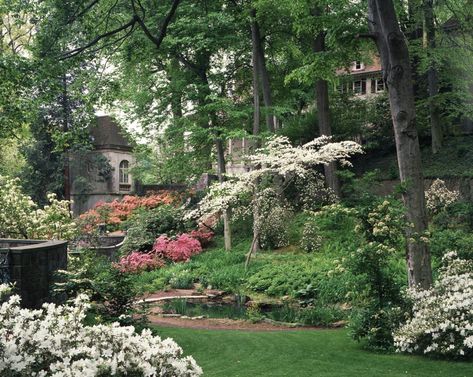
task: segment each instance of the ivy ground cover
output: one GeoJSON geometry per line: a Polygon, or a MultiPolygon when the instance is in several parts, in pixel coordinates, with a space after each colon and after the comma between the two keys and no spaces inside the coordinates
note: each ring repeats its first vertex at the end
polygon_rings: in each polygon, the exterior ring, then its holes
{"type": "Polygon", "coordinates": [[[471,377],[472,365],[466,362],[451,362],[406,355],[373,353],[363,350],[360,345],[351,340],[346,330],[287,331],[267,332],[226,331],[162,328],[158,328],[159,335],[172,338],[181,345],[186,352],[192,355],[203,369],[205,377],[245,377],[249,376],[266,377],[377,377],[381,376],[392,377],[410,376],[415,377],[471,377]]]}

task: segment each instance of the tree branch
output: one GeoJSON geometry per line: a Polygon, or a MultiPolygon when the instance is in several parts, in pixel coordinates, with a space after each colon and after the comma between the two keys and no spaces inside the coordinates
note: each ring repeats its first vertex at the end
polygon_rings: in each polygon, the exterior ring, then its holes
{"type": "Polygon", "coordinates": [[[371,32],[373,33],[359,33],[355,35],[355,38],[358,39],[370,39],[376,41],[377,37],[377,33],[371,32]]]}
{"type": "Polygon", "coordinates": [[[59,60],[63,60],[74,57],[89,48],[95,45],[103,39],[109,37],[129,28],[134,26],[137,21],[134,16],[129,22],[117,28],[105,33],[98,36],[85,45],[66,52],[62,54],[59,60]]]}
{"type": "Polygon", "coordinates": [[[144,22],[142,18],[137,15],[135,7],[134,1],[132,0],[132,5],[134,13],[136,20],[147,37],[155,44],[156,48],[159,48],[167,32],[167,28],[172,18],[173,17],[180,2],[180,0],[174,0],[172,6],[162,24],[160,29],[160,33],[157,38],[153,35],[144,22]]]}

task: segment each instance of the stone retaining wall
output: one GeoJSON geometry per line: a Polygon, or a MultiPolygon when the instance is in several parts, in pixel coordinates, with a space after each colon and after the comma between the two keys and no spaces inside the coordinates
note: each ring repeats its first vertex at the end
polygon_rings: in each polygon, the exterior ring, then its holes
{"type": "Polygon", "coordinates": [[[9,273],[10,281],[14,283],[22,299],[22,306],[29,308],[37,308],[49,300],[50,296],[49,291],[52,281],[53,273],[57,270],[67,268],[67,241],[18,240],[4,239],[0,239],[0,253],[8,255],[9,265],[9,273]]]}

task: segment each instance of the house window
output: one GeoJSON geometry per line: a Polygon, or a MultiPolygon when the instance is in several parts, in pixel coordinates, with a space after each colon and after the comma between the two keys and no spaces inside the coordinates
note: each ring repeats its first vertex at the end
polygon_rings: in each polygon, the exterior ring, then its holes
{"type": "Polygon", "coordinates": [[[376,79],[376,92],[381,92],[385,90],[385,86],[384,81],[383,79],[376,79]]]}
{"type": "Polygon", "coordinates": [[[338,92],[341,93],[350,93],[352,88],[350,87],[352,86],[351,83],[347,82],[341,82],[337,87],[338,92]]]}
{"type": "Polygon", "coordinates": [[[364,68],[364,64],[360,61],[355,61],[353,65],[353,70],[357,71],[359,70],[363,70],[364,68]]]}
{"type": "Polygon", "coordinates": [[[359,79],[361,80],[354,81],[353,84],[353,92],[356,94],[366,94],[366,79],[359,79]]]}
{"type": "Polygon", "coordinates": [[[129,162],[126,160],[124,160],[120,162],[119,167],[119,181],[120,185],[129,185],[130,181],[129,172],[129,162]]]}

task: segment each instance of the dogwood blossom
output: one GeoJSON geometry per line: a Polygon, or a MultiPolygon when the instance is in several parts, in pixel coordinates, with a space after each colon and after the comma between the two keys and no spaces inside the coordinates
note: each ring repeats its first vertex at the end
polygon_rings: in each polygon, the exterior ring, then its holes
{"type": "Polygon", "coordinates": [[[237,178],[233,178],[221,183],[216,183],[212,185],[206,197],[202,200],[198,209],[188,212],[185,218],[197,218],[205,214],[222,212],[230,208],[236,208],[240,203],[248,207],[248,202],[259,181],[266,176],[278,176],[284,179],[291,177],[303,177],[313,174],[314,167],[331,163],[336,161],[346,165],[350,165],[348,158],[355,154],[362,153],[362,147],[354,141],[331,142],[330,137],[323,136],[301,146],[292,146],[288,138],[283,136],[274,136],[268,140],[263,148],[257,150],[255,154],[247,157],[247,161],[251,168],[248,172],[242,174],[237,178]]]}

